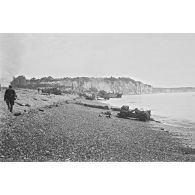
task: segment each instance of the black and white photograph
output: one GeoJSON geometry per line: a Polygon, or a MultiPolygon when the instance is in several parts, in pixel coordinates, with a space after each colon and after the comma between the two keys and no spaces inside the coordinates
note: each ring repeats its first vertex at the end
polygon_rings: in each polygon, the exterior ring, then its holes
{"type": "Polygon", "coordinates": [[[41,161],[86,162],[180,162],[185,161],[194,162],[195,158],[195,74],[195,34],[143,33],[41,33],[27,34],[2,33],[0,37],[0,47],[1,81],[0,104],[1,108],[0,161],[12,162],[17,161],[37,162],[41,161]]]}
{"type": "Polygon", "coordinates": [[[0,0],[0,182],[1,194],[6,195],[66,194],[87,195],[126,195],[133,194],[137,195],[194,194],[195,154],[195,29],[194,21],[195,15],[194,9],[195,5],[194,0],[81,0],[0,0]]]}

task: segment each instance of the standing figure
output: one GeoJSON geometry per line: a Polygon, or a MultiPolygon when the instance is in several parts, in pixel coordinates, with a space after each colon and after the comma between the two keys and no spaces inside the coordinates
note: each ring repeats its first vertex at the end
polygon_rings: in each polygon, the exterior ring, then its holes
{"type": "Polygon", "coordinates": [[[15,101],[17,97],[15,91],[16,90],[13,90],[11,85],[10,84],[8,89],[6,89],[4,97],[4,102],[5,100],[8,107],[8,109],[11,113],[13,110],[14,101],[15,101]]]}
{"type": "Polygon", "coordinates": [[[38,94],[40,94],[41,90],[42,89],[38,88],[38,94]]]}

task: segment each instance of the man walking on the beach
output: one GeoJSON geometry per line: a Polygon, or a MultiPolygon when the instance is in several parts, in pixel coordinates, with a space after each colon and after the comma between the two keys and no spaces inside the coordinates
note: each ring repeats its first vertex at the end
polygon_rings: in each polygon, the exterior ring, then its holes
{"type": "Polygon", "coordinates": [[[10,84],[8,89],[6,89],[4,97],[4,102],[5,100],[8,107],[8,109],[11,113],[13,110],[14,101],[15,101],[17,96],[16,95],[15,90],[13,90],[11,85],[10,84]]]}

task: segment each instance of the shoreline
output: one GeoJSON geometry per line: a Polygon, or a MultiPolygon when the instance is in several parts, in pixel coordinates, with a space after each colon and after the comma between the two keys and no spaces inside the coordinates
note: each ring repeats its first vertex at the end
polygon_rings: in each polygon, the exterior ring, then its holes
{"type": "MultiPolygon", "coordinates": [[[[193,114],[189,116],[192,118],[185,117],[187,118],[182,119],[180,115],[180,117],[175,116],[173,112],[170,116],[165,115],[162,111],[160,116],[160,112],[158,109],[158,114],[153,112],[152,108],[148,106],[148,107],[144,109],[148,109],[152,111],[152,118],[153,118],[158,121],[165,126],[175,130],[172,131],[175,132],[181,133],[185,136],[191,134],[190,137],[191,140],[189,140],[189,146],[195,148],[195,123],[193,118],[192,117],[194,113],[191,113],[193,114]]],[[[140,108],[139,103],[140,102],[136,99],[133,99],[128,96],[131,96],[132,95],[125,95],[124,102],[123,100],[124,104],[120,99],[114,99],[110,101],[102,101],[110,106],[128,105],[131,109],[134,109],[136,107],[140,108]],[[135,102],[138,101],[137,103],[135,102]]],[[[195,93],[194,92],[190,92],[189,91],[190,95],[194,96],[195,93]]],[[[184,93],[179,93],[183,95],[184,95],[189,92],[182,92],[184,93]]],[[[156,111],[157,108],[160,109],[160,107],[155,107],[153,106],[156,111]]],[[[141,108],[143,105],[143,108],[145,104],[141,104],[141,108]]],[[[168,93],[171,95],[174,93],[168,93]]],[[[145,95],[149,95],[147,94],[142,94],[145,95]]]]}
{"type": "MultiPolygon", "coordinates": [[[[172,128],[159,123],[149,122],[143,122],[125,119],[120,119],[116,117],[116,112],[112,110],[112,118],[107,118],[102,112],[106,111],[98,108],[86,107],[75,103],[78,102],[95,104],[99,103],[88,100],[76,99],[76,96],[56,96],[47,99],[44,95],[38,95],[51,101],[45,101],[41,100],[42,106],[36,105],[33,109],[32,106],[27,108],[27,111],[18,116],[14,116],[7,113],[5,124],[1,127],[1,142],[0,161],[74,161],[100,162],[104,161],[109,162],[128,161],[135,162],[140,161],[144,162],[159,161],[195,161],[194,150],[185,144],[183,136],[172,132],[172,128]]],[[[15,112],[20,108],[25,108],[19,105],[14,108],[15,112]]],[[[23,94],[32,92],[20,90],[23,94]]],[[[22,96],[19,97],[20,101],[22,101],[22,96]]],[[[35,98],[32,95],[31,99],[35,98]]]]}

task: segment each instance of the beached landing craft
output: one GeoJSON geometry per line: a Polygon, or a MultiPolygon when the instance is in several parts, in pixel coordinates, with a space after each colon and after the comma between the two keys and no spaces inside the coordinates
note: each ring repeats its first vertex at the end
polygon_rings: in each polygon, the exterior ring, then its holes
{"type": "Polygon", "coordinates": [[[100,92],[99,90],[98,97],[106,99],[115,98],[121,98],[122,97],[122,93],[109,93],[103,90],[101,90],[100,92]]]}

